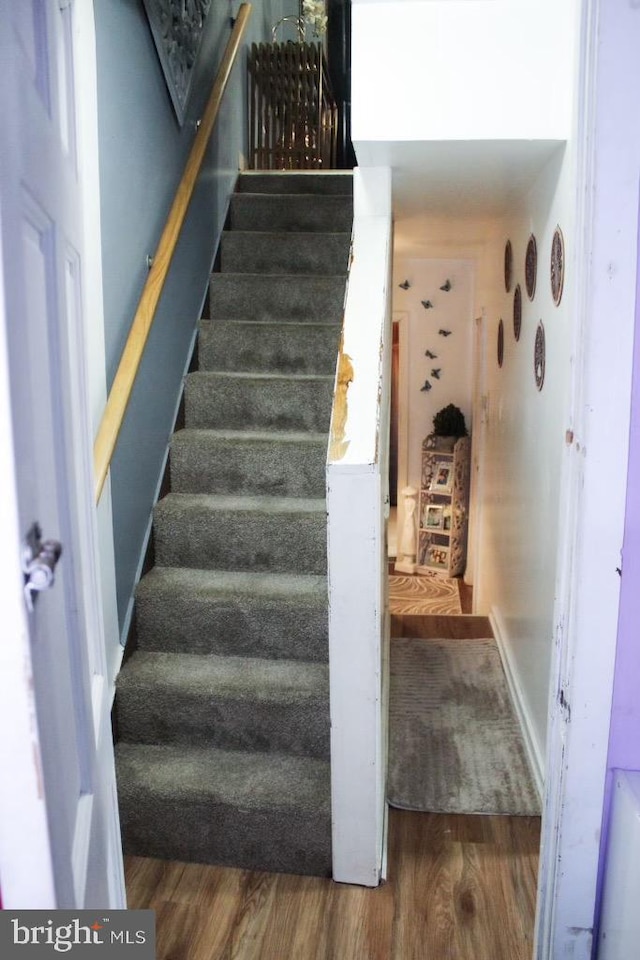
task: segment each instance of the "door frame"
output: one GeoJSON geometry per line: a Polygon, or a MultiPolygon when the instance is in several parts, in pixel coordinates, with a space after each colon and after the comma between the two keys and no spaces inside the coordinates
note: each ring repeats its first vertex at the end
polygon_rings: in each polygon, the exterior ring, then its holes
{"type": "MultiPolygon", "coordinates": [[[[100,159],[98,125],[97,66],[94,3],[76,2],[73,7],[73,37],[75,66],[77,78],[77,146],[82,203],[85,276],[83,303],[85,360],[92,429],[95,438],[106,403],[107,395],[100,201],[100,159]]],[[[120,640],[117,604],[110,476],[108,476],[96,512],[99,567],[108,680],[112,695],[123,652],[120,640]]]]}
{"type": "Polygon", "coordinates": [[[477,597],[483,594],[480,585],[482,570],[479,561],[480,556],[485,467],[486,433],[488,398],[486,391],[487,347],[487,324],[485,308],[483,306],[479,316],[474,318],[473,370],[471,473],[467,562],[463,578],[466,583],[473,586],[473,613],[478,613],[477,604],[477,597]]]}
{"type": "Polygon", "coordinates": [[[404,499],[401,492],[408,482],[408,447],[409,425],[409,402],[408,373],[409,355],[408,351],[410,311],[392,310],[392,325],[397,324],[398,328],[398,438],[397,461],[397,479],[398,493],[396,513],[396,528],[399,536],[404,518],[404,499]]]}
{"type": "Polygon", "coordinates": [[[640,84],[637,50],[640,39],[640,12],[636,5],[612,5],[603,0],[585,0],[579,6],[577,136],[578,147],[575,248],[566,267],[575,274],[575,291],[571,386],[562,469],[554,626],[554,649],[549,696],[548,764],[543,812],[534,957],[538,960],[570,955],[574,960],[590,960],[599,909],[600,838],[604,808],[620,589],[619,574],[626,503],[637,264],[638,170],[640,166],[640,124],[629,123],[628,94],[640,84]],[[607,506],[606,524],[602,523],[602,504],[607,506]]]}

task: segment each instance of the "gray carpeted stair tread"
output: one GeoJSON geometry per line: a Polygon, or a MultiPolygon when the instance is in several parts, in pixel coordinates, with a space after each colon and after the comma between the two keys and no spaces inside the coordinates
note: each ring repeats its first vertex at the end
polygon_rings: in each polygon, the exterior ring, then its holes
{"type": "Polygon", "coordinates": [[[154,541],[156,561],[159,565],[191,567],[198,569],[227,568],[243,570],[321,574],[326,573],[326,505],[324,499],[304,499],[269,497],[241,497],[170,493],[155,506],[154,513],[154,541]]]}
{"type": "Polygon", "coordinates": [[[119,734],[129,742],[158,742],[209,745],[232,750],[258,750],[324,758],[329,757],[329,736],[328,665],[320,663],[225,656],[136,651],[123,668],[118,679],[117,712],[119,734]]]}
{"type": "Polygon", "coordinates": [[[324,576],[266,573],[162,567],[156,566],[140,580],[136,593],[136,626],[139,649],[181,652],[229,654],[325,662],[328,658],[327,582],[324,576]]]}
{"type": "Polygon", "coordinates": [[[210,284],[209,305],[212,318],[278,321],[282,322],[287,320],[306,321],[338,322],[342,321],[345,286],[345,277],[341,275],[326,276],[216,273],[212,275],[210,284]]]}
{"type": "Polygon", "coordinates": [[[209,371],[195,371],[188,375],[188,379],[208,379],[212,382],[216,379],[227,381],[270,382],[298,383],[303,384],[321,382],[333,383],[333,378],[329,375],[308,374],[304,373],[296,374],[284,374],[276,372],[228,371],[213,372],[209,371]]]}
{"type": "Polygon", "coordinates": [[[258,193],[294,194],[298,193],[311,194],[335,194],[352,196],[353,190],[353,174],[349,172],[318,173],[314,172],[246,172],[240,174],[237,181],[237,190],[241,192],[258,193]]]}
{"type": "Polygon", "coordinates": [[[174,433],[171,443],[171,488],[176,492],[209,493],[231,493],[304,497],[322,497],[325,491],[325,466],[327,449],[327,433],[284,433],[187,428],[174,433]]]}
{"type": "Polygon", "coordinates": [[[128,744],[118,743],[116,752],[124,849],[127,854],[230,865],[250,869],[322,875],[331,873],[330,779],[329,762],[313,758],[180,746],[128,744]]]}
{"type": "Polygon", "coordinates": [[[327,444],[327,432],[315,432],[293,431],[275,433],[267,430],[251,430],[184,428],[174,434],[171,442],[173,443],[188,436],[203,442],[214,440],[219,441],[240,441],[244,443],[259,442],[270,442],[293,445],[300,443],[308,445],[319,443],[327,444]]]}
{"type": "Polygon", "coordinates": [[[335,371],[341,327],[341,323],[282,322],[231,320],[200,321],[198,353],[200,371],[258,371],[280,373],[303,373],[332,375],[335,371]]]}
{"type": "Polygon", "coordinates": [[[229,221],[231,229],[240,231],[351,232],[353,218],[353,208],[351,196],[297,194],[282,195],[252,194],[242,192],[232,195],[229,210],[229,221]]]}
{"type": "Polygon", "coordinates": [[[221,271],[239,274],[265,273],[279,275],[283,274],[328,276],[342,274],[346,275],[351,239],[350,233],[312,233],[227,231],[222,234],[221,247],[221,271]]]}
{"type": "Polygon", "coordinates": [[[187,376],[185,384],[185,423],[187,427],[246,429],[271,429],[282,432],[301,431],[320,432],[329,430],[334,380],[333,376],[298,374],[286,376],[271,373],[221,372],[197,371],[187,376]]]}
{"type": "Polygon", "coordinates": [[[326,512],[326,504],[324,498],[300,498],[261,496],[251,496],[181,494],[172,492],[157,503],[156,508],[160,510],[170,504],[186,508],[191,505],[197,508],[203,507],[213,511],[233,511],[262,514],[280,514],[284,516],[300,514],[321,514],[326,512]]]}

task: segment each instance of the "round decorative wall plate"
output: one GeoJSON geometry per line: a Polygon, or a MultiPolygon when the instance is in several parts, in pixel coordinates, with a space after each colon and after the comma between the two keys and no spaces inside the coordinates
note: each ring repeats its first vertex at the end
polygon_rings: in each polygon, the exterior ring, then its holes
{"type": "Polygon", "coordinates": [[[558,225],[554,233],[552,242],[550,268],[551,287],[554,304],[559,305],[562,298],[564,278],[564,265],[565,261],[564,252],[564,241],[562,231],[558,225]]]}
{"type": "Polygon", "coordinates": [[[536,330],[534,349],[534,372],[537,389],[541,391],[543,387],[545,377],[546,359],[546,347],[544,327],[541,320],[536,330]]]}
{"type": "Polygon", "coordinates": [[[504,326],[503,321],[501,318],[499,321],[497,335],[497,360],[499,367],[503,367],[504,353],[504,326]]]}
{"type": "Polygon", "coordinates": [[[529,239],[526,250],[525,265],[525,283],[528,297],[532,301],[535,295],[537,271],[537,243],[534,235],[532,234],[529,239]]]}
{"type": "Polygon", "coordinates": [[[504,275],[505,289],[507,293],[511,292],[513,269],[513,254],[511,241],[507,240],[504,253],[504,275]]]}
{"type": "Polygon", "coordinates": [[[514,292],[513,309],[513,329],[515,340],[519,341],[521,332],[522,318],[522,297],[520,284],[517,284],[514,292]]]}

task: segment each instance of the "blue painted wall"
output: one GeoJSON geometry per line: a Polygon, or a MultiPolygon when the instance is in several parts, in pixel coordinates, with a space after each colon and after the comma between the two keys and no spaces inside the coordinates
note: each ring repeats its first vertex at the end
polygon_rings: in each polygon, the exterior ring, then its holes
{"type": "MultiPolygon", "coordinates": [[[[111,385],[147,273],[146,256],[155,250],[195,134],[195,121],[203,112],[215,73],[231,31],[230,19],[240,6],[237,0],[214,0],[208,16],[184,125],[178,126],[141,0],[94,0],[98,70],[98,109],[107,382],[111,385]]],[[[240,152],[246,155],[246,70],[243,50],[235,68],[167,281],[112,465],[113,518],[120,631],[126,628],[134,588],[189,350],[205,296],[208,279],[238,169],[240,152]]],[[[271,27],[282,14],[283,0],[256,0],[246,42],[269,40],[271,27]]]]}

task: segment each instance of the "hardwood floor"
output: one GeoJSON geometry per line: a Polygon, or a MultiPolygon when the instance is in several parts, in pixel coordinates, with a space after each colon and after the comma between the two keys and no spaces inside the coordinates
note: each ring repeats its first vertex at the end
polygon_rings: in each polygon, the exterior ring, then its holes
{"type": "Polygon", "coordinates": [[[390,810],[389,881],[375,889],[336,884],[329,880],[126,857],[128,907],[156,910],[158,960],[531,960],[539,836],[539,818],[438,815],[390,810]]]}
{"type": "Polygon", "coordinates": [[[423,615],[405,615],[391,614],[390,632],[392,637],[458,639],[471,639],[493,637],[490,623],[487,617],[467,615],[457,616],[423,615]]]}

